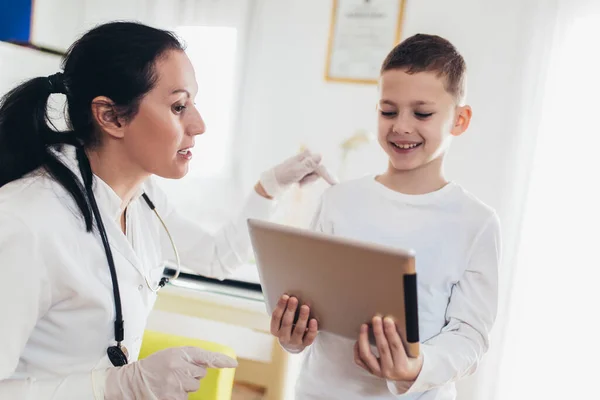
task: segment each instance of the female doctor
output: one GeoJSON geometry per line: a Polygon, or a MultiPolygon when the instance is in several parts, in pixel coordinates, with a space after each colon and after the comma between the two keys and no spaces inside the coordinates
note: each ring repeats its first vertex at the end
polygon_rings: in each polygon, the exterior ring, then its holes
{"type": "Polygon", "coordinates": [[[117,22],[99,26],[82,36],[69,50],[64,61],[64,73],[29,80],[7,94],[0,105],[0,267],[4,284],[0,294],[0,344],[0,399],[186,399],[188,392],[197,390],[207,367],[224,368],[236,366],[234,359],[190,347],[167,349],[137,362],[142,335],[158,289],[165,283],[162,274],[165,259],[181,263],[201,274],[223,279],[242,263],[250,248],[245,222],[247,218],[268,218],[273,210],[273,199],[293,183],[304,183],[324,174],[319,157],[305,152],[264,173],[237,218],[212,237],[171,207],[166,197],[152,181],[151,175],[178,179],[187,173],[195,136],[204,133],[205,125],[193,102],[198,90],[193,67],[176,37],[169,32],[134,23],[117,22]],[[52,93],[66,94],[70,132],[58,132],[48,126],[46,114],[47,100],[52,93]]]}

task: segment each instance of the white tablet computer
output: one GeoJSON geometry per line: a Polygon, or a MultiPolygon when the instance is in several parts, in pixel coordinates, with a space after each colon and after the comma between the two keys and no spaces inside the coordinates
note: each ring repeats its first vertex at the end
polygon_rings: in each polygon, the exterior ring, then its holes
{"type": "Polygon", "coordinates": [[[375,315],[390,316],[395,320],[409,356],[417,357],[419,353],[419,338],[417,296],[417,283],[414,252],[356,241],[258,220],[249,219],[248,225],[263,292],[269,314],[273,311],[281,295],[287,294],[298,298],[301,304],[308,304],[311,309],[311,316],[317,319],[320,330],[356,340],[363,322],[369,324],[375,315]]]}

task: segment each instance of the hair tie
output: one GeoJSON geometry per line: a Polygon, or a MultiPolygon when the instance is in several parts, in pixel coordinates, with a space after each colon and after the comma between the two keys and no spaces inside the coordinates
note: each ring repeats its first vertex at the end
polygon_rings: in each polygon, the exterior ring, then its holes
{"type": "Polygon", "coordinates": [[[64,77],[63,73],[59,72],[54,74],[47,77],[49,85],[49,89],[51,94],[67,94],[66,85],[65,87],[64,77]]]}

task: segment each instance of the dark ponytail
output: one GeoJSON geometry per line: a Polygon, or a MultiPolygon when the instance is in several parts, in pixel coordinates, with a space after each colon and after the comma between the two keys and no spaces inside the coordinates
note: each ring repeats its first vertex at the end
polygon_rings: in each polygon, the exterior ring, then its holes
{"type": "MultiPolygon", "coordinates": [[[[34,78],[13,89],[0,100],[0,187],[42,167],[48,173],[68,191],[80,209],[86,225],[86,230],[91,231],[93,218],[85,190],[80,179],[53,154],[52,148],[57,145],[68,144],[78,147],[80,151],[98,145],[100,140],[94,124],[91,108],[92,100],[99,96],[106,96],[112,100],[120,117],[128,121],[136,115],[141,100],[156,84],[155,63],[167,50],[183,50],[183,46],[173,33],[132,22],[114,22],[101,25],[88,32],[72,45],[63,61],[64,72],[47,77],[34,78]],[[65,93],[67,98],[67,120],[70,131],[58,132],[51,124],[47,114],[47,102],[52,93],[65,93]]],[[[85,171],[85,185],[91,185],[91,171],[85,171]]]]}
{"type": "Polygon", "coordinates": [[[47,102],[50,95],[50,85],[47,78],[35,78],[24,83],[7,93],[0,102],[0,187],[36,169],[45,162],[47,142],[54,132],[47,124],[47,102]]]}
{"type": "Polygon", "coordinates": [[[0,187],[10,182],[20,178],[42,166],[69,192],[82,212],[87,230],[91,230],[92,222],[91,214],[79,182],[73,172],[52,155],[49,151],[49,146],[57,142],[72,143],[75,136],[64,133],[64,141],[58,138],[62,135],[48,125],[47,102],[49,97],[56,89],[51,78],[34,78],[24,83],[7,93],[0,101],[0,187]]]}

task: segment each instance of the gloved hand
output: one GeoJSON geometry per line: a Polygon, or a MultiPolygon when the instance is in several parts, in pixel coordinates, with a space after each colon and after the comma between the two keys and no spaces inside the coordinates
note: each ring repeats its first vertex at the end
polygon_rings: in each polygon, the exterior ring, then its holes
{"type": "Polygon", "coordinates": [[[308,151],[302,153],[288,159],[282,163],[267,171],[262,174],[260,179],[260,183],[268,195],[272,197],[277,197],[294,184],[298,182],[301,186],[314,181],[321,177],[331,185],[335,185],[337,181],[321,163],[321,156],[317,154],[313,154],[308,151]]]}
{"type": "Polygon", "coordinates": [[[208,368],[233,368],[237,366],[237,362],[231,358],[223,354],[211,352],[195,347],[177,347],[160,351],[145,358],[122,367],[109,369],[106,375],[104,395],[104,400],[134,400],[138,399],[157,400],[187,400],[189,392],[194,392],[199,389],[200,381],[206,374],[208,368]]]}

